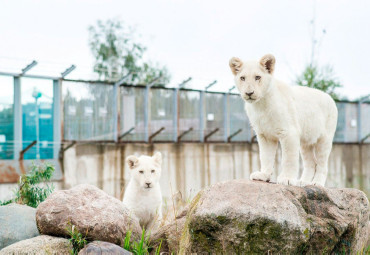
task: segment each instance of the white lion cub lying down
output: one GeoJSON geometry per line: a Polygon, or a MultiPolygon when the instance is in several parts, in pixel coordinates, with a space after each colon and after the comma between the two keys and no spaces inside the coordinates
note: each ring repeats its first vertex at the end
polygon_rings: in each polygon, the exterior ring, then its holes
{"type": "Polygon", "coordinates": [[[133,156],[129,156],[125,159],[131,171],[131,177],[128,185],[125,191],[123,202],[135,215],[139,220],[141,226],[147,230],[150,230],[154,226],[156,221],[162,219],[162,196],[159,181],[161,174],[162,157],[160,152],[156,152],[152,157],[143,155],[139,157],[133,156]]]}
{"type": "Polygon", "coordinates": [[[331,151],[332,142],[336,128],[338,112],[334,101],[329,95],[321,91],[311,88],[299,86],[289,86],[273,78],[275,59],[271,54],[263,56],[260,61],[243,62],[238,58],[232,58],[229,63],[232,72],[235,76],[236,85],[245,103],[245,109],[253,128],[257,135],[260,153],[261,170],[251,174],[250,178],[254,180],[269,181],[273,171],[277,146],[280,141],[282,152],[282,171],[277,179],[277,183],[288,185],[306,185],[311,184],[324,186],[326,181],[328,169],[328,158],[331,151]],[[301,178],[297,181],[299,166],[299,151],[301,152],[304,168],[301,178]]]}

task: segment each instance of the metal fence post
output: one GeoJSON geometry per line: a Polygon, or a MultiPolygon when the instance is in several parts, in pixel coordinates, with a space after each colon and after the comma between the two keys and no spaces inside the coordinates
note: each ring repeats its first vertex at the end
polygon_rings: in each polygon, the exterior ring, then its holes
{"type": "Polygon", "coordinates": [[[361,110],[361,106],[362,102],[363,101],[359,100],[357,106],[357,128],[358,138],[358,142],[361,143],[362,137],[362,125],[361,114],[362,116],[361,110]]]}
{"type": "Polygon", "coordinates": [[[200,112],[200,132],[200,142],[204,142],[204,138],[205,124],[205,91],[201,91],[200,94],[200,104],[199,108],[200,112]]]}
{"type": "Polygon", "coordinates": [[[61,131],[62,123],[61,119],[62,117],[62,92],[61,94],[62,88],[62,80],[60,79],[58,80],[53,80],[53,130],[54,128],[53,137],[53,158],[58,160],[59,156],[60,147],[62,139],[62,129],[61,131]]]}
{"type": "Polygon", "coordinates": [[[148,143],[149,141],[149,92],[150,86],[147,85],[145,89],[144,102],[144,141],[148,143]]]}
{"type": "Polygon", "coordinates": [[[224,93],[223,98],[223,117],[224,135],[224,142],[228,142],[229,130],[229,123],[230,125],[229,118],[228,95],[227,93],[224,93]]]}
{"type": "Polygon", "coordinates": [[[115,142],[118,142],[118,105],[118,93],[119,83],[115,83],[113,89],[113,106],[112,104],[113,110],[113,137],[115,142]]]}
{"type": "Polygon", "coordinates": [[[178,106],[179,92],[179,88],[175,88],[173,91],[173,141],[177,143],[178,133],[178,113],[179,108],[178,110],[179,104],[178,106]]]}
{"type": "Polygon", "coordinates": [[[19,76],[15,76],[13,77],[14,89],[14,125],[13,129],[14,135],[13,141],[14,139],[14,159],[18,159],[23,146],[22,145],[22,113],[21,92],[21,83],[20,78],[19,76]]]}

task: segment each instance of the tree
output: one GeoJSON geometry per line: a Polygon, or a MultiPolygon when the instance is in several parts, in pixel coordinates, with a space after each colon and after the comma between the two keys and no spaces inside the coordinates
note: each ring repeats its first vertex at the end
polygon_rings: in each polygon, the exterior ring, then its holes
{"type": "Polygon", "coordinates": [[[104,21],[98,20],[96,26],[89,26],[89,43],[91,51],[95,58],[94,72],[98,74],[100,79],[111,81],[117,81],[123,77],[128,75],[128,81],[135,84],[146,84],[156,79],[156,83],[162,86],[170,81],[170,77],[166,67],[162,67],[158,65],[153,65],[152,63],[143,61],[143,57],[146,50],[146,47],[134,40],[134,30],[124,26],[122,21],[116,19],[104,21]]]}
{"type": "Polygon", "coordinates": [[[321,30],[321,37],[319,38],[316,37],[316,1],[313,1],[313,17],[310,23],[311,25],[311,56],[310,63],[306,65],[306,66],[301,75],[296,78],[296,82],[298,85],[305,86],[318,89],[323,91],[331,95],[333,99],[338,99],[338,95],[335,90],[342,86],[335,76],[332,67],[328,65],[321,67],[317,63],[317,61],[322,41],[327,32],[325,28],[321,30]]]}
{"type": "Polygon", "coordinates": [[[335,78],[334,73],[332,67],[328,65],[321,68],[313,64],[308,64],[301,75],[297,78],[296,82],[298,85],[305,86],[318,89],[323,91],[327,93],[333,97],[333,99],[338,99],[339,97],[335,90],[342,86],[339,81],[335,78]]]}

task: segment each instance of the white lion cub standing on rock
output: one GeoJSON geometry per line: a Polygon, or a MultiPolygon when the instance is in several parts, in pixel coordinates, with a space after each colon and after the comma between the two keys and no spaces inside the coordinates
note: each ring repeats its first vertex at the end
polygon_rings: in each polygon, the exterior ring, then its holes
{"type": "Polygon", "coordinates": [[[273,78],[275,63],[274,55],[264,55],[260,61],[243,62],[237,58],[232,58],[229,63],[232,72],[235,76],[236,85],[242,97],[245,101],[245,109],[253,128],[257,135],[260,153],[261,171],[253,172],[250,177],[253,180],[269,181],[273,171],[277,146],[280,141],[282,152],[282,171],[277,179],[277,183],[288,185],[297,185],[302,186],[311,184],[324,186],[326,181],[328,169],[328,160],[336,127],[338,112],[334,101],[328,94],[315,89],[299,86],[289,86],[273,78]],[[301,152],[304,168],[301,178],[297,181],[299,166],[299,151],[301,152]]]}
{"type": "Polygon", "coordinates": [[[131,177],[128,185],[125,191],[123,202],[135,215],[139,220],[141,226],[147,230],[150,230],[154,226],[156,221],[162,219],[162,196],[159,181],[161,174],[162,157],[160,152],[156,152],[152,157],[143,155],[139,157],[133,156],[127,156],[126,162],[131,171],[131,177]]]}

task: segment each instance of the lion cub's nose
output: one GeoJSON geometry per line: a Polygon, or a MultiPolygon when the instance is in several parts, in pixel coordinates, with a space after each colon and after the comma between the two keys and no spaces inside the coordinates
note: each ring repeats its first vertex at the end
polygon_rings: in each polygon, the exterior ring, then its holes
{"type": "Polygon", "coordinates": [[[250,92],[252,93],[245,93],[246,95],[250,97],[253,93],[254,95],[254,91],[250,92]]]}
{"type": "Polygon", "coordinates": [[[149,186],[150,188],[151,183],[145,183],[149,189],[149,186]]]}

